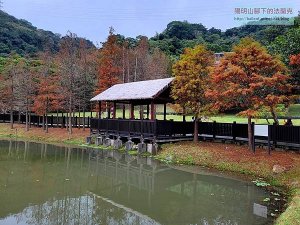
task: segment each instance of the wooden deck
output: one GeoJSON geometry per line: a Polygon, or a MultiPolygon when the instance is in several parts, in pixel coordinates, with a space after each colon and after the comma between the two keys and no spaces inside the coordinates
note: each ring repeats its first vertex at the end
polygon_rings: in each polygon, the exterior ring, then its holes
{"type": "MultiPolygon", "coordinates": [[[[90,123],[92,134],[99,134],[109,136],[113,138],[119,137],[122,138],[129,138],[138,140],[142,137],[147,142],[155,142],[160,143],[180,141],[191,140],[193,139],[194,126],[193,122],[170,121],[164,120],[148,120],[112,119],[99,119],[93,118],[90,123]]],[[[205,122],[199,122],[199,138],[203,140],[224,141],[222,142],[229,141],[235,143],[248,143],[248,124],[227,123],[205,122]]],[[[267,125],[266,134],[263,136],[256,135],[252,138],[255,146],[268,146],[269,149],[277,147],[295,149],[300,149],[300,126],[289,126],[267,125]]],[[[253,122],[253,130],[255,126],[253,122]]]]}
{"type": "Polygon", "coordinates": [[[138,139],[142,137],[146,140],[153,141],[154,139],[158,142],[163,142],[164,139],[169,141],[174,140],[191,140],[193,132],[193,122],[166,121],[160,120],[147,120],[113,119],[91,119],[91,133],[96,134],[105,134],[111,136],[119,137],[124,138],[138,138],[138,139]]]}

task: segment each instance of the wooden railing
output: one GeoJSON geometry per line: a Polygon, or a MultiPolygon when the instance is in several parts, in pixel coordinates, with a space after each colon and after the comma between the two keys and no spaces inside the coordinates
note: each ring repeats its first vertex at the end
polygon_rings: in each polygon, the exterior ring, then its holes
{"type": "MultiPolygon", "coordinates": [[[[99,132],[123,136],[141,136],[162,139],[170,137],[174,137],[192,135],[194,131],[194,122],[165,121],[161,120],[135,120],[113,119],[95,119],[91,119],[91,129],[99,132]]],[[[227,123],[205,122],[199,122],[199,137],[206,139],[208,138],[218,140],[231,140],[235,142],[248,142],[248,124],[227,123]]],[[[289,126],[268,125],[269,130],[264,137],[258,136],[252,136],[251,141],[260,145],[267,145],[270,147],[276,147],[278,141],[287,146],[291,146],[296,148],[300,148],[300,126],[295,126],[287,127],[289,126]]],[[[256,124],[252,123],[252,130],[256,124]]]]}
{"type": "Polygon", "coordinates": [[[269,134],[269,139],[276,144],[277,144],[277,142],[289,143],[300,144],[300,126],[286,126],[270,125],[272,126],[268,126],[269,134]]]}
{"type": "MultiPolygon", "coordinates": [[[[67,126],[69,121],[69,117],[65,116],[56,116],[52,115],[50,116],[44,117],[44,124],[47,121],[49,127],[59,127],[63,128],[67,126]]],[[[87,128],[91,127],[90,126],[90,117],[84,117],[86,118],[76,116],[71,118],[71,121],[72,127],[81,127],[85,126],[87,128]]],[[[34,115],[30,115],[28,119],[30,125],[36,126],[40,127],[43,126],[43,116],[34,115]]],[[[26,116],[22,114],[23,115],[15,115],[14,113],[13,118],[13,123],[18,123],[25,124],[26,122],[26,116]]],[[[10,114],[0,114],[0,123],[9,123],[10,121],[10,114]]]]}
{"type": "MultiPolygon", "coordinates": [[[[72,127],[77,127],[77,128],[85,126],[93,131],[125,136],[134,136],[139,137],[141,136],[153,138],[163,138],[192,135],[194,131],[194,123],[192,122],[169,121],[159,120],[147,120],[111,119],[102,119],[86,117],[87,118],[77,117],[71,117],[72,127]]],[[[209,138],[223,140],[244,141],[248,141],[248,128],[247,124],[229,123],[203,122],[199,122],[199,136],[203,138],[209,138]]],[[[300,148],[300,126],[268,125],[267,134],[263,140],[262,137],[252,136],[253,142],[258,142],[261,144],[275,147],[279,145],[296,146],[296,148],[300,148]]],[[[65,116],[56,116],[52,115],[47,117],[48,125],[50,127],[58,127],[63,128],[68,125],[69,118],[65,116]]],[[[39,127],[43,126],[43,116],[31,115],[29,120],[31,125],[39,127]]],[[[25,123],[26,119],[25,115],[13,115],[13,119],[14,123],[25,123]]],[[[0,114],[0,123],[10,123],[10,114],[0,114]]],[[[254,122],[252,126],[254,129],[254,122]]]]}

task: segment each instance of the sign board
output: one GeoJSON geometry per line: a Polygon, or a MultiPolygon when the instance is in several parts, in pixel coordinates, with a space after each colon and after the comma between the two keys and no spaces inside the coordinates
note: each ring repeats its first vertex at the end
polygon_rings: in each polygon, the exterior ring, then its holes
{"type": "Polygon", "coordinates": [[[263,136],[267,137],[268,135],[268,125],[255,125],[254,131],[254,135],[257,136],[263,136]]]}
{"type": "Polygon", "coordinates": [[[267,218],[267,207],[256,203],[254,203],[253,206],[253,214],[264,218],[267,218]]]}

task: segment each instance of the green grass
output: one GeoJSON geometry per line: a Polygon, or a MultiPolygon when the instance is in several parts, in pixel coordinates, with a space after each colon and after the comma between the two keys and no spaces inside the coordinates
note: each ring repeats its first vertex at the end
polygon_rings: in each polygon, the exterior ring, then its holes
{"type": "Polygon", "coordinates": [[[288,116],[300,116],[300,104],[293,104],[295,105],[291,105],[288,110],[288,116]]]}
{"type": "Polygon", "coordinates": [[[292,198],[289,204],[289,206],[284,213],[280,215],[280,216],[276,222],[276,225],[296,225],[300,224],[300,189],[299,189],[294,193],[292,198]]]}

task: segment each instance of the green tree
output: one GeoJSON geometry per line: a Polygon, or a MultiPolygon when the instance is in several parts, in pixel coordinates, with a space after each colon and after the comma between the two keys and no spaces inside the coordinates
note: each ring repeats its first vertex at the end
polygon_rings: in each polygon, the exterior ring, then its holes
{"type": "Polygon", "coordinates": [[[277,37],[270,47],[270,50],[274,53],[281,55],[282,57],[283,62],[287,65],[289,64],[289,59],[291,55],[295,55],[299,53],[300,51],[300,44],[299,46],[300,40],[300,28],[292,28],[285,34],[277,37]]]}

